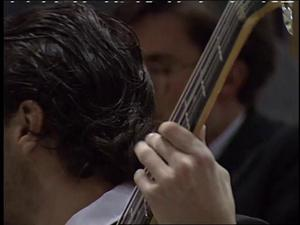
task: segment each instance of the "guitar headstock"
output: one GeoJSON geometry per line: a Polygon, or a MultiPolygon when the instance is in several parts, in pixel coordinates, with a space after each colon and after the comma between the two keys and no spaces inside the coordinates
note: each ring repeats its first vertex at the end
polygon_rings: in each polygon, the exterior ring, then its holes
{"type": "Polygon", "coordinates": [[[236,5],[238,18],[240,20],[246,20],[252,17],[258,13],[261,14],[261,13],[265,14],[269,12],[269,10],[272,10],[276,8],[279,8],[284,4],[279,1],[272,1],[252,0],[240,0],[238,1],[228,1],[231,3],[236,5]]]}
{"type": "Polygon", "coordinates": [[[293,9],[292,11],[293,6],[293,2],[284,2],[286,3],[282,3],[282,7],[283,19],[285,25],[288,32],[292,35],[293,35],[293,9]]]}
{"type": "MultiPolygon", "coordinates": [[[[263,16],[269,12],[277,8],[281,8],[282,9],[283,19],[285,25],[288,32],[292,35],[293,33],[293,10],[292,12],[293,5],[293,1],[253,1],[244,0],[240,1],[241,7],[239,7],[238,11],[239,11],[237,15],[244,15],[245,19],[258,16],[261,17],[263,16]]],[[[238,16],[239,19],[242,19],[242,17],[238,16]]],[[[238,4],[238,2],[235,3],[238,4]]]]}

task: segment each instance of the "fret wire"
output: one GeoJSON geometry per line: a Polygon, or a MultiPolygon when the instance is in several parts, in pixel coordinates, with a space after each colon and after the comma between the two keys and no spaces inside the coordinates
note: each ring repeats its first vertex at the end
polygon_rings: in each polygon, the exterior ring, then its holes
{"type": "MultiPolygon", "coordinates": [[[[229,35],[224,35],[227,37],[224,40],[223,46],[224,44],[225,46],[229,44],[229,41],[232,41],[232,39],[234,35],[232,31],[234,26],[236,26],[236,23],[235,25],[231,24],[230,28],[231,27],[229,34],[231,34],[230,38],[229,35]]],[[[250,5],[247,5],[251,2],[246,2],[244,6],[244,7],[248,7],[250,5]]],[[[208,75],[213,74],[211,71],[212,67],[209,72],[208,70],[208,74],[207,72],[208,75]]],[[[196,87],[198,86],[199,88],[197,89],[201,89],[201,88],[200,85],[198,84],[196,87]]],[[[189,102],[193,105],[192,103],[193,99],[192,98],[189,102]]],[[[203,79],[206,81],[209,79],[203,79]]],[[[248,8],[247,8],[248,10],[250,9],[248,8]]],[[[216,61],[216,60],[217,59],[213,60],[216,61]]],[[[200,81],[201,83],[202,81],[202,80],[200,81]]],[[[208,78],[210,77],[209,75],[208,78]]],[[[248,13],[247,11],[246,13],[248,13]]],[[[198,82],[199,84],[199,80],[198,82]]]]}
{"type": "MultiPolygon", "coordinates": [[[[134,200],[130,202],[129,206],[130,206],[136,202],[136,198],[138,198],[138,200],[143,200],[143,196],[138,196],[138,192],[140,195],[140,192],[136,186],[131,200],[133,199],[134,200]]],[[[197,72],[197,68],[199,70],[201,64],[203,65],[205,61],[200,59],[197,64],[196,68],[197,73],[194,74],[200,73],[199,72],[198,70],[197,72]],[[202,63],[199,62],[203,61],[202,62],[202,63]]],[[[185,91],[183,95],[183,96],[186,97],[184,95],[191,94],[186,92],[188,91],[185,91]]],[[[190,99],[189,101],[188,108],[190,104],[191,105],[193,106],[193,105],[189,103],[193,101],[193,99],[190,99]]],[[[199,79],[199,76],[196,76],[196,75],[192,78],[196,79],[199,79]]],[[[207,78],[208,80],[208,76],[203,76],[202,78],[206,80],[207,78]]],[[[142,202],[144,201],[137,201],[139,202],[138,206],[144,203],[142,202]]],[[[131,208],[132,207],[128,207],[124,214],[126,214],[127,211],[128,213],[129,208],[131,208]]],[[[210,41],[211,45],[217,40],[210,41]]],[[[206,55],[204,59],[208,59],[206,58],[210,56],[208,55],[206,55]]],[[[122,220],[126,219],[126,217],[121,217],[122,220]]],[[[227,37],[226,38],[227,41],[231,38],[227,37]]],[[[177,110],[175,109],[175,111],[174,109],[175,115],[177,110]]],[[[191,82],[189,86],[194,83],[191,82]]],[[[190,90],[191,87],[188,87],[190,88],[186,90],[189,90],[190,90]]],[[[191,88],[193,89],[195,88],[195,86],[191,88]]],[[[225,19],[225,22],[228,22],[228,20],[226,21],[225,19]]],[[[188,97],[191,98],[192,95],[188,97]]],[[[198,84],[199,80],[197,82],[198,84]]],[[[184,103],[187,104],[187,102],[184,103]]],[[[179,104],[178,104],[179,106],[181,105],[179,104]]],[[[234,5],[236,4],[231,4],[234,5]]],[[[215,57],[214,60],[215,62],[215,57]]],[[[133,218],[135,217],[130,217],[133,218]]],[[[194,91],[196,90],[192,90],[194,91]]],[[[175,117],[174,115],[173,117],[175,117]]],[[[137,212],[139,212],[138,210],[137,212]]],[[[229,7],[228,8],[229,10],[229,7]]],[[[232,30],[232,27],[231,28],[232,30]]],[[[172,116],[171,117],[172,119],[172,116]]],[[[141,216],[141,213],[140,214],[141,216]]]]}
{"type": "Polygon", "coordinates": [[[144,216],[145,215],[136,215],[138,211],[138,210],[144,203],[144,199],[140,191],[139,191],[136,186],[135,188],[137,192],[135,194],[134,192],[134,197],[132,197],[132,201],[130,205],[124,213],[125,214],[130,210],[134,208],[134,211],[132,212],[129,218],[123,217],[121,217],[118,224],[121,224],[125,222],[124,220],[127,219],[127,223],[130,224],[137,224],[135,223],[136,221],[138,225],[140,220],[140,218],[144,216]],[[135,206],[133,207],[132,208],[132,204],[135,204],[135,206]],[[136,203],[137,202],[139,203],[136,203]]]}
{"type": "MultiPolygon", "coordinates": [[[[211,55],[213,51],[208,51],[206,50],[212,48],[212,46],[216,41],[216,36],[218,36],[221,30],[225,28],[224,27],[223,25],[229,15],[232,16],[232,10],[235,6],[235,4],[231,4],[226,7],[223,15],[221,16],[220,21],[214,31],[207,45],[198,62],[190,80],[183,93],[182,98],[180,98],[178,105],[178,107],[181,107],[182,103],[182,101],[186,99],[188,94],[188,90],[192,90],[191,86],[193,86],[195,82],[193,81],[198,78],[196,71],[199,71],[199,68],[203,68],[203,65],[206,66],[206,62],[211,55]]],[[[178,115],[176,108],[175,108],[174,112],[175,113],[171,115],[171,120],[176,121],[177,113],[178,115]]]]}
{"type": "MultiPolygon", "coordinates": [[[[143,212],[145,211],[142,211],[136,218],[136,223],[132,223],[135,224],[145,224],[145,222],[149,219],[147,218],[146,218],[144,213],[143,212]]],[[[144,204],[142,203],[141,207],[144,207],[144,204]]]]}
{"type": "MultiPolygon", "coordinates": [[[[185,108],[188,108],[189,112],[190,115],[192,111],[193,113],[194,111],[195,105],[192,104],[193,101],[193,96],[198,89],[202,89],[202,87],[198,84],[202,82],[203,82],[203,79],[198,79],[197,84],[197,85],[194,86],[193,93],[191,97],[188,101],[188,107],[185,106],[185,108]],[[191,107],[192,109],[192,110],[190,109],[191,107]]],[[[230,28],[230,32],[226,30],[225,34],[227,34],[227,33],[231,34],[230,38],[229,35],[225,35],[226,38],[222,40],[226,40],[222,43],[223,45],[223,47],[229,44],[229,41],[233,38],[231,37],[235,35],[231,32],[232,28],[238,24],[237,20],[236,20],[234,25],[229,26],[231,29],[230,28]]],[[[250,8],[248,8],[250,2],[248,1],[245,3],[241,2],[241,4],[244,4],[244,6],[248,10],[247,14],[249,12],[250,8]]],[[[179,123],[184,123],[182,122],[186,120],[182,113],[181,116],[182,114],[181,118],[177,121],[179,121],[179,123]]],[[[207,73],[207,75],[209,75],[214,74],[210,71],[213,69],[211,66],[210,69],[207,73]]],[[[204,81],[207,81],[210,76],[206,76],[204,79],[204,81]]],[[[217,60],[215,56],[214,61],[214,62],[217,60]]],[[[187,103],[186,99],[184,104],[187,104],[186,101],[187,103]]],[[[214,68],[214,70],[218,69],[216,68],[214,68]]],[[[236,13],[238,13],[237,11],[236,13]]],[[[199,78],[199,76],[197,77],[199,78]]],[[[239,7],[238,8],[239,10],[239,7]]],[[[215,54],[216,56],[216,53],[215,54]]],[[[202,95],[203,97],[203,94],[202,95]]]]}
{"type": "MultiPolygon", "coordinates": [[[[188,107],[188,111],[191,116],[192,116],[190,122],[193,126],[195,122],[195,115],[196,111],[194,110],[201,110],[201,105],[203,109],[204,105],[205,107],[205,103],[203,101],[206,96],[202,96],[204,95],[200,92],[198,95],[197,92],[204,87],[199,87],[197,91],[195,91],[195,95],[196,94],[199,96],[205,97],[203,99],[203,100],[198,100],[198,102],[194,104],[193,103],[193,98],[191,99],[189,103],[190,103],[188,107]],[[198,107],[197,105],[198,103],[198,107]],[[200,109],[199,107],[200,105],[200,109]],[[196,108],[197,107],[199,108],[196,108]]],[[[204,83],[206,83],[207,90],[209,94],[213,89],[214,85],[213,85],[217,78],[216,76],[214,81],[214,79],[210,79],[204,83]]],[[[181,124],[181,122],[187,120],[182,115],[179,121],[181,124]]],[[[209,71],[209,74],[217,74],[216,70],[215,68],[214,73],[211,73],[213,72],[209,71]]],[[[207,80],[206,78],[205,80],[207,80]]]]}
{"type": "MultiPolygon", "coordinates": [[[[220,19],[222,22],[220,24],[220,26],[217,26],[210,39],[207,45],[206,49],[212,49],[216,41],[215,36],[219,36],[218,33],[219,32],[221,32],[221,29],[224,27],[222,23],[226,22],[226,20],[224,20],[222,21],[222,15],[220,19]]],[[[196,66],[195,70],[202,67],[202,65],[206,65],[205,61],[207,61],[210,56],[211,58],[212,51],[206,51],[201,54],[205,56],[197,62],[199,63],[196,66]]],[[[230,7],[225,8],[225,16],[223,16],[223,18],[229,17],[228,13],[229,14],[230,14],[233,6],[231,4],[230,7]]],[[[197,78],[197,76],[194,77],[197,78]]],[[[190,83],[193,84],[193,82],[190,83]]]]}
{"type": "MultiPolygon", "coordinates": [[[[143,200],[144,200],[143,196],[141,195],[137,201],[136,205],[132,214],[135,215],[136,215],[136,213],[141,205],[143,204],[143,200]]],[[[133,221],[130,222],[132,223],[130,223],[131,225],[134,220],[135,218],[135,216],[133,216],[132,219],[133,221]]]]}
{"type": "Polygon", "coordinates": [[[138,190],[137,186],[135,186],[133,192],[133,193],[124,211],[119,220],[117,224],[123,224],[127,218],[126,216],[123,215],[128,215],[128,212],[131,208],[132,202],[134,202],[138,192],[140,191],[138,190]]]}
{"type": "MultiPolygon", "coordinates": [[[[249,3],[253,3],[252,2],[246,1],[246,3],[243,3],[243,0],[241,5],[246,4],[248,4],[243,6],[245,7],[249,7],[248,6],[249,3]]],[[[231,27],[231,28],[230,32],[233,28],[232,27],[234,26],[228,26],[231,27]]],[[[251,9],[247,8],[248,11],[251,9]]],[[[228,38],[229,37],[225,38],[228,39],[228,38]]],[[[235,5],[236,5],[236,4],[235,3],[235,5]]],[[[247,11],[247,13],[248,13],[248,12],[247,11]]],[[[228,29],[227,28],[227,30],[228,30],[228,29]]],[[[228,32],[227,31],[227,33],[228,33],[228,32]]],[[[227,41],[227,43],[228,43],[228,42],[227,41]]],[[[223,45],[223,47],[224,47],[224,46],[223,45]]],[[[199,76],[198,77],[199,79],[199,76]]]]}
{"type": "MultiPolygon", "coordinates": [[[[193,83],[196,78],[196,77],[193,73],[184,90],[183,93],[180,98],[177,105],[176,105],[174,110],[170,117],[170,120],[174,120],[174,117],[175,119],[177,113],[177,109],[180,105],[181,100],[185,98],[186,98],[187,92],[190,88],[190,87],[193,83]]],[[[201,54],[200,58],[197,63],[195,69],[196,71],[198,67],[202,67],[203,62],[205,62],[208,56],[209,52],[205,51],[201,54]]],[[[212,35],[212,36],[207,44],[207,47],[205,48],[211,48],[212,45],[214,41],[214,34],[218,32],[221,27],[222,26],[217,26],[212,35]]],[[[230,13],[230,8],[234,7],[232,5],[234,4],[232,4],[225,8],[224,15],[226,15],[230,13]]],[[[223,17],[221,16],[220,20],[225,18],[225,16],[223,17]]],[[[223,21],[219,22],[222,23],[222,22],[223,21]]]]}
{"type": "MultiPolygon", "coordinates": [[[[130,210],[134,209],[135,205],[137,208],[139,205],[140,200],[143,198],[139,190],[137,189],[136,195],[133,202],[132,203],[128,210],[130,210]],[[139,203],[136,203],[137,202],[139,203]]],[[[136,211],[132,211],[130,214],[130,217],[128,219],[128,223],[131,224],[132,224],[132,222],[135,217],[135,215],[136,211]]]]}
{"type": "Polygon", "coordinates": [[[139,206],[143,206],[144,202],[144,199],[141,193],[135,185],[135,188],[132,195],[131,199],[128,204],[128,205],[120,219],[118,224],[120,224],[124,223],[124,220],[127,219],[129,224],[130,224],[137,220],[138,222],[140,217],[135,215],[138,210],[141,207],[139,206]],[[124,215],[133,208],[135,209],[131,214],[129,218],[122,216],[124,215]],[[131,206],[134,205],[136,206],[131,206]],[[137,202],[139,203],[136,203],[137,202]]]}
{"type": "MultiPolygon", "coordinates": [[[[194,108],[198,105],[194,104],[193,103],[193,98],[187,102],[191,104],[188,104],[187,110],[190,112],[194,112],[194,108]]],[[[200,86],[198,87],[200,88],[195,88],[194,93],[195,96],[200,90],[200,92],[198,96],[200,95],[204,97],[204,98],[207,97],[203,95],[201,91],[201,89],[204,87],[200,86]]],[[[211,91],[209,85],[208,87],[209,82],[208,78],[210,77],[205,77],[203,81],[208,84],[204,85],[208,88],[206,89],[208,93],[211,91]]],[[[180,124],[184,119],[184,118],[182,115],[181,118],[179,120],[180,124]]],[[[209,74],[213,74],[210,69],[208,72],[209,74]]],[[[215,63],[216,59],[216,57],[214,60],[215,63]]],[[[211,66],[210,68],[212,68],[211,66]]],[[[201,80],[200,82],[202,82],[201,80]]]]}
{"type": "MultiPolygon", "coordinates": [[[[148,219],[146,217],[145,219],[144,211],[135,211],[139,213],[134,213],[137,215],[129,222],[127,223],[131,224],[142,224],[140,223],[145,222],[143,221],[148,219]]],[[[141,196],[140,200],[143,200],[141,201],[139,201],[137,207],[136,205],[136,209],[138,209],[142,207],[144,207],[144,202],[143,204],[144,198],[141,196]]]]}
{"type": "MultiPolygon", "coordinates": [[[[191,95],[191,92],[189,97],[194,95],[195,90],[195,86],[199,86],[199,80],[201,80],[205,79],[207,77],[203,76],[204,77],[200,76],[200,77],[196,75],[199,75],[200,69],[201,67],[195,69],[194,74],[196,80],[198,79],[198,81],[195,82],[194,80],[192,84],[193,87],[189,87],[191,88],[189,89],[192,93],[191,95]]],[[[234,18],[235,14],[234,11],[238,6],[235,5],[237,4],[231,4],[230,7],[226,7],[229,8],[230,8],[231,11],[229,12],[232,12],[230,16],[228,15],[226,15],[226,20],[222,23],[225,23],[228,18],[234,18]]],[[[225,27],[224,25],[220,23],[219,28],[221,27],[223,29],[219,29],[219,34],[216,33],[218,32],[213,32],[216,34],[212,37],[216,42],[216,37],[219,36],[220,36],[221,33],[224,33],[225,27]]],[[[181,118],[174,121],[182,122],[182,118],[183,116],[181,116],[181,118]]],[[[213,49],[215,50],[214,53],[215,53],[214,56],[218,53],[217,52],[215,48],[213,49]]],[[[188,102],[190,105],[191,100],[189,98],[188,102]]],[[[178,116],[183,115],[183,113],[182,113],[178,116]]],[[[204,66],[207,66],[207,64],[205,61],[206,65],[204,66]]],[[[186,98],[183,102],[187,100],[186,98]]],[[[180,105],[182,106],[182,101],[180,105]]],[[[212,52],[214,52],[213,51],[209,51],[212,52]]],[[[209,60],[211,58],[210,56],[209,60]]],[[[177,117],[173,118],[176,119],[176,118],[177,117]]],[[[205,48],[208,49],[210,48],[205,48]]],[[[207,71],[206,72],[208,75],[207,71]]]]}
{"type": "MultiPolygon", "coordinates": [[[[214,42],[210,42],[212,46],[213,43],[214,42]]],[[[230,9],[230,8],[229,7],[229,9],[230,9]]],[[[195,78],[196,78],[196,77],[195,76],[195,78]]],[[[136,196],[135,195],[135,197],[136,197],[136,196]]],[[[134,201],[133,200],[133,202],[134,202],[134,201]]]]}
{"type": "MultiPolygon", "coordinates": [[[[226,49],[230,41],[234,35],[232,31],[232,30],[236,29],[239,24],[236,19],[235,21],[233,16],[230,21],[228,21],[225,25],[225,27],[230,27],[230,29],[226,29],[219,35],[224,37],[220,43],[219,43],[222,47],[223,50],[227,50],[226,49]],[[234,24],[233,25],[232,20],[234,20],[234,24]]],[[[210,78],[210,74],[212,74],[211,70],[216,68],[211,66],[210,65],[209,69],[206,74],[205,73],[203,79],[200,79],[196,82],[194,86],[197,87],[201,86],[198,84],[204,81],[205,82],[210,78]]],[[[215,49],[214,60],[211,64],[215,64],[216,61],[218,61],[218,53],[215,49]]],[[[239,8],[238,6],[237,8],[239,8]]],[[[197,77],[199,78],[199,76],[197,77]]]]}
{"type": "MultiPolygon", "coordinates": [[[[215,41],[215,39],[213,43],[211,40],[210,44],[211,42],[211,46],[215,41]]],[[[212,54],[208,55],[207,54],[206,58],[210,56],[212,54]]],[[[134,197],[135,199],[136,197],[136,192],[134,197]]],[[[135,218],[133,217],[132,216],[134,215],[132,215],[131,214],[131,218],[135,218]]],[[[132,201],[133,204],[135,201],[132,201]]],[[[219,29],[221,27],[220,25],[219,29]]],[[[195,78],[197,78],[196,75],[195,78]]],[[[141,200],[140,203],[142,202],[141,200]]],[[[230,8],[229,7],[229,9],[230,9],[230,8]]],[[[223,27],[223,26],[222,25],[222,27],[223,27]]],[[[175,111],[176,111],[176,110],[175,109],[175,111]]],[[[132,208],[132,207],[131,206],[131,208],[132,208]]],[[[133,214],[134,214],[134,213],[133,212],[133,214]]]]}

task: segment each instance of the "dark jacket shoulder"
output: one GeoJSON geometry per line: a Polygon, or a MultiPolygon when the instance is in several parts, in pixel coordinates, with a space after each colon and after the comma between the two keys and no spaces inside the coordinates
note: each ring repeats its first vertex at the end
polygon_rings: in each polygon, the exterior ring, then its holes
{"type": "Polygon", "coordinates": [[[245,121],[235,136],[230,142],[219,161],[219,163],[227,169],[231,174],[233,193],[235,198],[237,213],[255,217],[261,218],[271,223],[298,223],[299,193],[299,139],[298,137],[299,131],[298,127],[292,127],[280,122],[268,119],[252,110],[247,116],[245,121]]]}

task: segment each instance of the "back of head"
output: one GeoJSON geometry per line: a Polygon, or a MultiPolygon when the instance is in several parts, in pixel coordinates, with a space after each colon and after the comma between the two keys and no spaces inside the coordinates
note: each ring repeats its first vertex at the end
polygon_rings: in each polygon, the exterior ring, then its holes
{"type": "MultiPolygon", "coordinates": [[[[175,3],[171,4],[170,3],[136,4],[132,3],[125,4],[116,9],[113,14],[117,18],[125,22],[134,27],[135,23],[140,23],[146,16],[167,13],[172,13],[185,22],[187,35],[188,34],[190,39],[200,51],[203,51],[213,31],[224,8],[226,2],[222,1],[205,1],[202,3],[186,1],[179,4],[175,3]]],[[[258,91],[265,83],[272,74],[274,69],[275,52],[272,34],[271,18],[264,18],[255,28],[241,51],[238,59],[244,61],[248,67],[249,75],[238,95],[238,100],[244,105],[249,107],[253,105],[258,91]]]]}
{"type": "Polygon", "coordinates": [[[152,85],[148,75],[144,69],[139,44],[134,34],[126,25],[110,17],[103,15],[97,15],[91,7],[79,4],[65,3],[43,8],[37,8],[5,20],[5,31],[4,35],[5,47],[4,51],[5,59],[4,84],[5,94],[5,116],[6,122],[16,112],[21,102],[27,100],[36,101],[42,108],[45,115],[43,132],[37,135],[41,138],[52,136],[58,137],[57,153],[66,168],[73,176],[86,177],[97,175],[115,184],[119,183],[131,177],[135,169],[131,163],[132,157],[132,146],[151,129],[151,119],[153,108],[153,98],[152,85]]]}

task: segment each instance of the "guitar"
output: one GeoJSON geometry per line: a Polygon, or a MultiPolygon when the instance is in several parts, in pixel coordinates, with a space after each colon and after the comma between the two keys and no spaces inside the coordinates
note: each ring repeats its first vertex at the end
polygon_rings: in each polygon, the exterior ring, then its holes
{"type": "MultiPolygon", "coordinates": [[[[229,1],[221,17],[189,80],[169,120],[177,123],[191,131],[198,133],[205,122],[216,100],[218,95],[221,90],[233,64],[254,27],[263,17],[277,8],[282,7],[285,22],[290,32],[291,30],[291,14],[290,5],[276,1],[265,1],[242,0],[238,1],[229,1]]],[[[155,223],[151,211],[137,187],[135,187],[131,197],[117,224],[144,224],[155,223]]]]}

